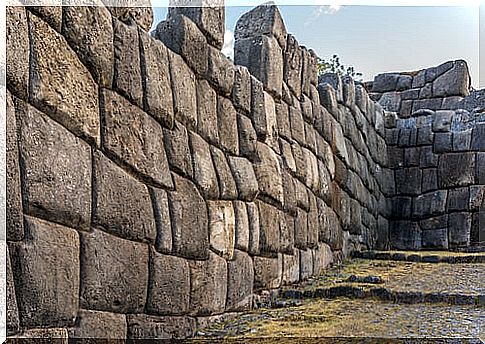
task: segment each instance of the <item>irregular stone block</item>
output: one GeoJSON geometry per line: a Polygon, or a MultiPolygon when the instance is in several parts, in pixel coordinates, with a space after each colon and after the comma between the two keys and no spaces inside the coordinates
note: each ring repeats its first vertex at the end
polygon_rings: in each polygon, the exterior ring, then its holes
{"type": "Polygon", "coordinates": [[[311,99],[304,95],[302,95],[300,99],[300,105],[304,119],[307,122],[304,124],[309,124],[307,123],[313,124],[314,120],[313,115],[313,109],[311,99]]]}
{"type": "Polygon", "coordinates": [[[218,95],[217,106],[217,117],[219,133],[220,145],[224,150],[233,155],[239,155],[238,125],[237,117],[237,113],[231,101],[227,98],[222,97],[218,95]]]}
{"type": "Polygon", "coordinates": [[[151,200],[147,187],[129,175],[99,152],[94,152],[94,185],[93,187],[95,194],[93,198],[94,203],[93,220],[92,218],[93,225],[101,228],[107,232],[129,240],[135,240],[154,243],[156,236],[156,229],[151,200]]]}
{"type": "Polygon", "coordinates": [[[288,255],[284,254],[283,257],[283,266],[282,283],[285,285],[293,284],[299,282],[300,272],[300,252],[298,249],[294,249],[292,255],[288,255]]]}
{"type": "Polygon", "coordinates": [[[391,245],[394,249],[401,250],[418,250],[422,247],[422,243],[421,230],[417,224],[417,223],[409,221],[395,221],[390,223],[390,241],[391,245]]]}
{"type": "Polygon", "coordinates": [[[154,16],[153,11],[150,0],[145,0],[137,1],[136,8],[133,3],[130,4],[126,2],[117,3],[114,1],[106,0],[102,0],[107,7],[113,17],[123,22],[128,25],[133,26],[139,26],[143,30],[148,32],[152,26],[154,16]],[[129,7],[118,6],[121,4],[125,4],[129,6],[129,7]]]}
{"type": "Polygon", "coordinates": [[[472,220],[472,217],[470,213],[453,213],[449,215],[448,230],[449,244],[454,247],[459,246],[469,246],[470,242],[470,236],[472,220]]]}
{"type": "Polygon", "coordinates": [[[279,216],[280,243],[280,252],[283,253],[289,254],[293,253],[294,245],[294,234],[295,230],[294,219],[292,215],[285,213],[280,211],[279,216]]]}
{"type": "Polygon", "coordinates": [[[199,136],[191,131],[189,134],[193,161],[194,173],[194,179],[201,191],[204,198],[211,199],[217,199],[219,196],[219,190],[217,176],[214,167],[210,151],[210,145],[199,136]]]}
{"type": "Polygon", "coordinates": [[[170,14],[166,21],[160,23],[157,27],[156,32],[157,38],[161,40],[167,47],[177,54],[183,57],[193,71],[200,76],[205,76],[208,70],[208,64],[209,48],[205,37],[196,24],[184,15],[177,13],[169,12],[170,14]]]}
{"type": "Polygon", "coordinates": [[[313,250],[308,249],[306,250],[300,250],[300,281],[304,281],[313,276],[313,264],[314,266],[313,259],[313,250]]]}
{"type": "Polygon", "coordinates": [[[469,95],[470,80],[470,76],[467,65],[465,61],[459,60],[461,61],[455,61],[453,68],[437,78],[433,83],[433,97],[458,96],[463,96],[465,97],[469,95]]]}
{"type": "Polygon", "coordinates": [[[227,288],[226,311],[241,311],[250,309],[252,305],[253,284],[254,276],[253,263],[249,255],[241,251],[236,250],[234,253],[234,260],[227,263],[228,276],[227,281],[228,283],[227,288]]]}
{"type": "Polygon", "coordinates": [[[245,202],[239,201],[233,201],[234,210],[236,227],[235,228],[235,248],[244,251],[248,252],[249,245],[250,235],[248,214],[245,202]]]}
{"type": "Polygon", "coordinates": [[[458,211],[469,211],[470,189],[466,187],[464,188],[459,188],[450,190],[449,192],[447,204],[446,206],[447,212],[458,211]]]}
{"type": "Polygon", "coordinates": [[[243,158],[233,157],[228,157],[229,163],[238,191],[239,199],[246,201],[253,201],[257,196],[259,192],[259,188],[255,173],[252,165],[247,159],[243,158]]]}
{"type": "Polygon", "coordinates": [[[30,100],[33,105],[49,114],[57,121],[76,134],[93,142],[99,143],[99,132],[100,122],[98,106],[98,88],[87,69],[81,63],[76,55],[69,47],[66,40],[45,23],[33,15],[29,15],[31,38],[30,100]]]}
{"type": "Polygon", "coordinates": [[[400,93],[396,92],[388,92],[383,94],[381,98],[379,99],[379,103],[382,107],[388,111],[399,112],[401,105],[401,100],[400,93]]]}
{"type": "Polygon", "coordinates": [[[395,73],[386,73],[384,74],[380,74],[375,77],[372,86],[372,92],[375,92],[382,93],[396,90],[397,88],[398,81],[400,77],[400,75],[395,73]]]}
{"type": "Polygon", "coordinates": [[[314,257],[313,262],[313,275],[318,276],[325,272],[329,266],[333,263],[334,257],[331,248],[326,244],[319,243],[317,249],[313,250],[314,257]]]}
{"type": "Polygon", "coordinates": [[[170,64],[170,75],[172,84],[175,118],[183,124],[189,129],[194,130],[197,126],[197,111],[198,107],[196,89],[196,81],[195,74],[190,69],[184,61],[181,56],[176,54],[169,50],[167,50],[170,64]]]}
{"type": "Polygon", "coordinates": [[[435,136],[433,148],[434,153],[447,153],[452,151],[452,134],[450,133],[445,133],[439,132],[434,135],[435,136]]]}
{"type": "Polygon", "coordinates": [[[180,340],[192,337],[195,335],[196,327],[196,322],[194,318],[183,316],[168,316],[160,317],[141,314],[134,315],[127,315],[127,321],[128,331],[127,335],[128,339],[139,340],[168,340],[172,339],[176,340],[180,340]]]}
{"type": "Polygon", "coordinates": [[[319,241],[327,244],[334,250],[339,250],[342,248],[343,240],[343,235],[339,220],[336,214],[331,208],[326,205],[326,203],[319,199],[317,199],[317,203],[319,220],[319,241]]]}
{"type": "MultiPolygon", "coordinates": [[[[400,219],[410,219],[412,214],[412,197],[403,196],[399,196],[391,199],[391,218],[400,219]]],[[[424,201],[420,202],[421,207],[426,205],[424,201]]],[[[418,199],[423,197],[421,194],[416,201],[418,204],[418,199]]],[[[429,196],[428,198],[424,198],[424,200],[428,200],[429,196]]],[[[434,195],[429,195],[432,196],[434,195]]]]}
{"type": "Polygon", "coordinates": [[[14,278],[21,327],[62,326],[72,326],[78,310],[79,298],[79,284],[80,280],[79,271],[80,259],[79,236],[75,230],[52,223],[25,216],[26,241],[18,244],[9,245],[13,276],[14,278]]]}
{"type": "Polygon", "coordinates": [[[282,48],[285,48],[287,36],[286,29],[280,12],[277,6],[271,3],[267,3],[259,6],[244,14],[237,22],[235,32],[235,39],[237,40],[255,37],[263,35],[275,37],[282,48]]]}
{"type": "Polygon", "coordinates": [[[251,255],[255,255],[260,253],[260,244],[259,246],[260,238],[260,226],[259,211],[258,206],[254,203],[247,203],[247,208],[249,224],[249,246],[248,251],[251,255]]]}
{"type": "Polygon", "coordinates": [[[420,195],[421,191],[422,171],[417,167],[413,167],[409,168],[399,169],[395,171],[396,185],[396,192],[405,195],[420,195]]]}
{"type": "Polygon", "coordinates": [[[284,165],[284,167],[293,173],[296,173],[296,164],[295,160],[293,156],[292,148],[290,144],[287,141],[280,139],[281,155],[283,159],[284,165]]]}
{"type": "Polygon", "coordinates": [[[111,88],[113,79],[114,51],[112,41],[113,34],[112,19],[110,13],[103,5],[99,6],[63,6],[63,17],[62,34],[83,63],[89,70],[93,76],[94,80],[101,86],[111,88]]]}
{"type": "Polygon", "coordinates": [[[299,207],[307,212],[308,212],[310,208],[309,201],[308,192],[306,186],[301,182],[295,179],[294,178],[295,185],[295,189],[297,205],[299,207]]]}
{"type": "Polygon", "coordinates": [[[307,240],[309,248],[315,248],[318,244],[319,229],[318,228],[319,224],[316,198],[313,193],[309,192],[309,196],[310,210],[307,217],[308,222],[307,227],[307,240]]]}
{"type": "Polygon", "coordinates": [[[436,168],[432,168],[430,169],[423,169],[422,172],[423,173],[422,180],[422,192],[426,192],[438,189],[438,177],[437,170],[436,168]]]}
{"type": "Polygon", "coordinates": [[[257,161],[255,161],[253,165],[259,188],[261,195],[268,197],[278,204],[283,205],[284,201],[284,196],[279,162],[277,156],[273,150],[266,145],[258,142],[257,145],[257,161]]]}
{"type": "Polygon", "coordinates": [[[158,253],[151,249],[150,254],[149,280],[148,285],[148,293],[146,309],[152,314],[163,315],[174,315],[183,314],[189,311],[190,277],[189,264],[185,259],[172,256],[164,255],[158,253]]]}
{"type": "Polygon", "coordinates": [[[96,311],[80,309],[77,315],[76,326],[73,328],[68,329],[69,333],[69,338],[82,341],[97,340],[114,340],[124,338],[126,338],[127,330],[126,316],[124,314],[120,314],[96,311]]]}
{"type": "Polygon", "coordinates": [[[6,246],[6,254],[5,258],[6,262],[6,285],[5,289],[6,295],[6,332],[9,337],[19,332],[19,315],[16,298],[14,281],[13,276],[8,246],[6,246]]]}
{"type": "Polygon", "coordinates": [[[295,183],[293,178],[287,171],[283,171],[282,177],[284,194],[285,199],[284,203],[284,207],[285,211],[286,211],[293,215],[296,215],[296,210],[297,204],[295,187],[295,183]]]}
{"type": "Polygon", "coordinates": [[[424,230],[422,233],[422,247],[425,248],[439,249],[443,249],[448,250],[448,233],[447,228],[440,228],[442,229],[424,230]]]}
{"type": "Polygon", "coordinates": [[[126,100],[110,90],[104,89],[102,92],[102,109],[104,116],[104,124],[102,130],[102,147],[112,154],[113,154],[121,161],[128,164],[145,178],[156,183],[163,187],[170,188],[174,186],[171,178],[163,141],[163,132],[162,128],[154,119],[126,100]]]}
{"type": "Polygon", "coordinates": [[[29,78],[29,58],[30,54],[29,45],[29,35],[27,19],[27,14],[24,7],[20,6],[6,6],[6,79],[9,90],[16,96],[27,101],[29,78]]]}
{"type": "Polygon", "coordinates": [[[235,64],[246,66],[251,74],[263,83],[264,89],[278,99],[282,97],[283,63],[283,57],[282,50],[275,38],[271,36],[256,36],[251,38],[239,39],[236,38],[234,52],[235,50],[235,64]]]}
{"type": "Polygon", "coordinates": [[[173,239],[173,254],[187,258],[204,260],[208,258],[209,242],[209,236],[207,212],[207,206],[193,183],[183,178],[174,175],[175,191],[168,193],[171,219],[173,239]]]}
{"type": "Polygon", "coordinates": [[[232,92],[232,97],[235,107],[247,113],[251,112],[251,76],[247,68],[243,66],[235,66],[234,85],[232,92]]]}
{"type": "Polygon", "coordinates": [[[155,221],[157,229],[156,241],[155,242],[155,247],[158,252],[170,254],[172,251],[172,228],[170,218],[169,206],[167,193],[165,190],[161,189],[150,188],[150,195],[153,205],[153,212],[155,217],[155,221]]]}
{"type": "Polygon", "coordinates": [[[225,309],[228,282],[227,281],[228,272],[227,267],[226,260],[211,252],[210,251],[208,260],[202,261],[189,261],[191,280],[190,309],[192,314],[200,316],[223,313],[225,309]]]}
{"type": "Polygon", "coordinates": [[[256,157],[256,148],[257,136],[254,128],[250,119],[242,114],[238,114],[237,119],[238,128],[239,134],[239,142],[240,154],[245,157],[252,160],[256,157]]]}
{"type": "Polygon", "coordinates": [[[276,118],[279,137],[286,138],[284,139],[291,140],[291,137],[292,139],[289,112],[289,107],[287,103],[283,102],[279,103],[275,103],[276,113],[276,118]]]}
{"type": "Polygon", "coordinates": [[[197,81],[197,128],[198,133],[209,142],[213,144],[218,144],[219,140],[217,112],[217,96],[215,91],[210,86],[206,80],[201,79],[197,81]]]}
{"type": "Polygon", "coordinates": [[[447,191],[445,190],[440,190],[434,192],[421,195],[417,197],[414,201],[413,216],[417,218],[429,217],[445,213],[446,209],[447,191]]]}
{"type": "Polygon", "coordinates": [[[143,312],[147,295],[148,271],[149,256],[147,245],[124,240],[97,230],[90,233],[81,233],[81,280],[80,301],[81,306],[87,309],[120,313],[132,313],[143,312]]]}
{"type": "Polygon", "coordinates": [[[485,151],[485,138],[484,140],[485,134],[485,123],[477,123],[473,130],[471,148],[473,150],[481,151],[485,151]]]}
{"type": "Polygon", "coordinates": [[[208,79],[217,90],[226,96],[230,96],[234,85],[235,75],[233,63],[229,58],[225,56],[222,52],[215,48],[209,47],[208,64],[208,71],[207,73],[208,79]]]}
{"type": "Polygon", "coordinates": [[[301,45],[302,57],[302,93],[309,96],[310,94],[311,79],[313,79],[312,74],[313,69],[312,66],[312,58],[310,52],[306,47],[302,46],[301,45]]]}
{"type": "Polygon", "coordinates": [[[289,110],[290,125],[291,129],[292,138],[296,141],[301,145],[305,143],[305,130],[303,117],[300,108],[290,107],[289,110]]]}
{"type": "Polygon", "coordinates": [[[225,28],[225,11],[224,2],[220,0],[205,0],[189,1],[190,7],[184,7],[187,1],[185,0],[172,1],[171,6],[178,6],[169,8],[169,12],[172,14],[174,12],[181,13],[191,19],[205,35],[209,43],[219,50],[223,48],[225,28]]]}
{"type": "Polygon", "coordinates": [[[295,237],[294,236],[295,247],[302,249],[306,249],[308,246],[308,213],[298,207],[297,211],[297,215],[295,219],[294,229],[295,237]]]}
{"type": "Polygon", "coordinates": [[[21,182],[20,169],[17,124],[14,105],[11,95],[7,91],[6,104],[7,102],[6,121],[6,165],[6,191],[6,236],[8,241],[18,241],[22,240],[24,236],[23,221],[23,212],[21,188],[21,182]]]}
{"type": "Polygon", "coordinates": [[[135,26],[129,26],[114,18],[113,22],[114,38],[114,60],[115,64],[114,73],[114,81],[113,85],[115,90],[135,104],[142,108],[143,105],[143,93],[141,69],[140,60],[140,55],[138,31],[135,26]]]}
{"type": "Polygon", "coordinates": [[[51,343],[54,341],[60,344],[68,344],[68,330],[64,328],[42,328],[38,329],[34,329],[24,330],[21,334],[17,336],[13,336],[11,340],[9,337],[9,342],[14,343],[12,344],[28,343],[32,342],[37,343],[51,343]]]}
{"type": "Polygon", "coordinates": [[[331,113],[335,116],[338,114],[338,110],[337,95],[334,88],[330,85],[325,83],[319,83],[318,88],[320,100],[321,105],[323,106],[331,113]]]}
{"type": "Polygon", "coordinates": [[[423,231],[424,230],[431,230],[435,229],[446,228],[448,225],[448,215],[446,214],[430,218],[420,221],[420,225],[423,231]]]}
{"type": "Polygon", "coordinates": [[[260,229],[259,236],[259,247],[261,252],[266,254],[275,253],[279,252],[280,246],[280,234],[279,213],[276,207],[260,201],[258,201],[260,229]]]}
{"type": "Polygon", "coordinates": [[[257,135],[260,140],[275,149],[279,149],[277,142],[278,131],[277,127],[275,103],[272,97],[268,93],[263,91],[263,101],[262,106],[259,106],[256,108],[253,107],[252,118],[253,124],[257,135]]]}
{"type": "Polygon", "coordinates": [[[471,186],[470,189],[469,207],[470,211],[480,211],[482,206],[483,203],[484,205],[485,199],[485,185],[477,185],[475,186],[471,186]]]}
{"type": "Polygon", "coordinates": [[[168,160],[171,170],[189,178],[193,178],[193,169],[188,136],[186,128],[181,124],[175,120],[172,130],[163,128],[163,138],[168,160]]]}
{"type": "Polygon", "coordinates": [[[277,258],[269,258],[261,257],[257,256],[253,257],[254,269],[254,287],[256,290],[267,289],[275,289],[280,287],[282,281],[283,259],[280,253],[277,258]]]}
{"type": "Polygon", "coordinates": [[[451,127],[451,123],[454,113],[455,115],[454,111],[437,111],[433,122],[433,131],[436,132],[446,132],[450,131],[451,127]]]}
{"type": "Polygon", "coordinates": [[[288,33],[287,38],[287,43],[285,52],[284,65],[284,80],[287,84],[289,88],[294,94],[298,99],[301,95],[301,87],[302,59],[302,55],[300,47],[298,42],[294,36],[288,33]]]}
{"type": "Polygon", "coordinates": [[[440,156],[438,168],[438,183],[440,188],[444,188],[462,186],[466,186],[474,183],[475,157],[475,153],[452,153],[446,154],[440,156]]]}
{"type": "Polygon", "coordinates": [[[209,233],[209,237],[210,247],[218,254],[228,260],[232,259],[234,251],[235,239],[235,225],[236,227],[234,209],[231,201],[210,201],[206,204],[208,205],[209,233]]]}
{"type": "Polygon", "coordinates": [[[29,105],[20,101],[17,108],[20,130],[20,157],[23,166],[22,171],[23,204],[26,213],[46,218],[71,227],[83,229],[89,228],[91,208],[91,150],[88,144],[77,138],[64,128],[29,105]]]}
{"type": "MultiPolygon", "coordinates": [[[[453,151],[457,152],[462,151],[469,151],[470,149],[471,144],[472,140],[472,130],[465,130],[467,131],[455,132],[453,134],[453,151]]],[[[485,136],[485,129],[484,131],[483,130],[485,136]]],[[[484,146],[483,150],[484,148],[485,150],[485,144],[484,146]]]]}
{"type": "Polygon", "coordinates": [[[144,110],[151,115],[167,128],[172,128],[174,121],[174,106],[172,92],[172,85],[170,75],[169,63],[167,49],[162,43],[154,39],[147,34],[139,30],[140,44],[140,51],[142,63],[142,70],[144,90],[144,110]]]}
{"type": "Polygon", "coordinates": [[[477,153],[476,166],[476,183],[477,183],[481,185],[485,185],[485,153],[479,152],[477,153]]]}
{"type": "Polygon", "coordinates": [[[340,125],[335,125],[337,126],[333,126],[333,139],[331,142],[333,152],[340,158],[345,162],[348,164],[349,160],[348,152],[346,146],[342,129],[340,125]]]}
{"type": "Polygon", "coordinates": [[[223,152],[217,148],[212,146],[211,149],[212,159],[213,159],[216,172],[219,183],[220,199],[227,200],[233,200],[238,197],[238,193],[236,188],[236,184],[225,156],[223,152]]]}

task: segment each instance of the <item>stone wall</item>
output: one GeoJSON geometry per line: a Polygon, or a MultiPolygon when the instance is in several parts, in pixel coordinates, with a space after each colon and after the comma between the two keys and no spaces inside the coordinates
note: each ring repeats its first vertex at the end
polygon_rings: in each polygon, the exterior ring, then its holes
{"type": "Polygon", "coordinates": [[[470,92],[470,78],[465,61],[452,61],[433,68],[411,73],[391,73],[378,75],[372,84],[366,86],[372,88],[371,97],[379,101],[386,110],[385,121],[389,160],[395,179],[393,196],[389,198],[390,236],[390,246],[399,249],[453,249],[485,241],[485,164],[485,98],[482,91],[470,92]]]}
{"type": "MultiPolygon", "coordinates": [[[[258,303],[255,293],[302,281],[345,259],[354,250],[388,248],[395,232],[388,230],[399,188],[394,179],[403,166],[396,164],[388,134],[410,123],[390,120],[390,113],[370,98],[364,86],[330,73],[318,77],[316,55],[288,34],[276,6],[261,6],[242,16],[236,27],[235,64],[221,53],[224,31],[224,7],[170,8],[168,17],[149,35],[153,15],[150,8],[112,8],[100,7],[9,7],[7,11],[7,175],[8,305],[8,335],[59,337],[185,338],[222,313],[246,310],[258,303]]],[[[483,148],[483,126],[476,126],[469,134],[474,153],[464,154],[479,174],[483,148]]],[[[464,182],[444,178],[461,187],[483,182],[482,174],[464,182]]],[[[444,166],[460,155],[443,154],[444,166]]],[[[468,209],[473,222],[479,212],[468,209]]],[[[398,146],[406,156],[411,151],[398,146]]]]}

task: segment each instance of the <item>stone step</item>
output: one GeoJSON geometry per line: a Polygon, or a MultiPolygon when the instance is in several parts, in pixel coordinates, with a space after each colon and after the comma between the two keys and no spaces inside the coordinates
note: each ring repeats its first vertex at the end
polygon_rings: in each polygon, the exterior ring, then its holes
{"type": "Polygon", "coordinates": [[[319,288],[312,290],[305,290],[291,289],[281,290],[280,297],[287,299],[310,299],[317,298],[334,299],[342,297],[357,299],[366,299],[370,298],[402,304],[431,303],[438,303],[452,305],[473,305],[485,307],[485,294],[474,295],[470,294],[436,292],[402,291],[397,291],[389,288],[381,287],[358,286],[349,284],[343,284],[338,286],[319,288]]]}
{"type": "Polygon", "coordinates": [[[354,252],[352,257],[357,258],[376,260],[404,261],[413,262],[438,263],[460,264],[469,263],[485,263],[485,252],[470,252],[426,251],[364,251],[360,252],[354,252]]]}

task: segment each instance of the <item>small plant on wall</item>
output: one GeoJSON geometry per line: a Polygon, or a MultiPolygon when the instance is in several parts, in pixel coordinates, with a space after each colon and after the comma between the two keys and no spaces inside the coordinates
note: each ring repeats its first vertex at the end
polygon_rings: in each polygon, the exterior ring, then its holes
{"type": "Polygon", "coordinates": [[[329,60],[318,58],[318,71],[320,76],[326,73],[334,73],[338,74],[342,76],[349,76],[355,79],[361,79],[363,73],[356,72],[354,66],[346,66],[341,63],[339,56],[335,54],[329,60]]]}

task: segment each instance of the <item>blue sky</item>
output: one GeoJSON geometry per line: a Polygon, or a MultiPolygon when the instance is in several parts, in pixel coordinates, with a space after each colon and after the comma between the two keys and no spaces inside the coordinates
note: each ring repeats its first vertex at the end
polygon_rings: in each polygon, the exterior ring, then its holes
{"type": "MultiPolygon", "coordinates": [[[[325,6],[279,6],[288,31],[298,39],[299,43],[315,50],[320,57],[328,58],[337,53],[345,65],[353,65],[357,71],[362,72],[364,80],[369,80],[379,73],[383,72],[416,70],[437,65],[448,60],[465,59],[469,64],[474,86],[479,87],[479,15],[478,6],[436,6],[432,7],[364,6],[325,6]]],[[[226,7],[226,53],[230,48],[230,38],[239,17],[253,7],[226,7]]],[[[155,8],[155,24],[164,19],[166,15],[166,8],[155,8]]],[[[481,80],[484,88],[485,80],[481,80]]]]}

